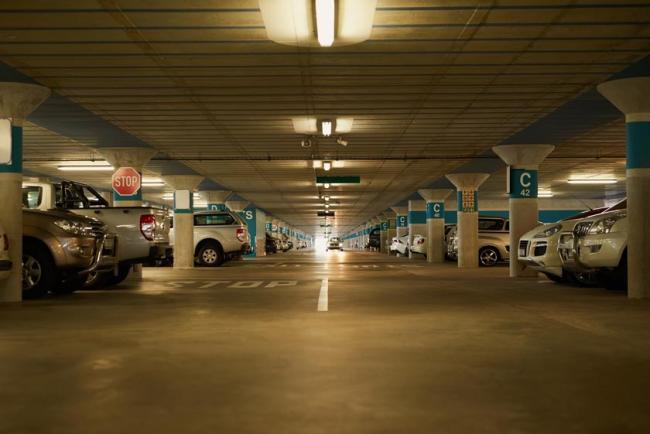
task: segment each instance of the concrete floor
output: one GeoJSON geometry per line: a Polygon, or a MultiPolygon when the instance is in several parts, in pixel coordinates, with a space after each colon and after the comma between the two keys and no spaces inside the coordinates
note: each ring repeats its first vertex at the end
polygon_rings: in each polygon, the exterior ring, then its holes
{"type": "Polygon", "coordinates": [[[0,432],[21,434],[160,433],[186,434],[201,433],[391,433],[650,433],[650,302],[627,300],[623,294],[553,284],[544,279],[510,280],[505,267],[460,273],[451,263],[431,267],[423,262],[364,253],[330,252],[325,258],[308,253],[281,254],[260,260],[231,263],[222,269],[175,272],[170,269],[145,269],[143,283],[122,285],[116,290],[77,293],[71,296],[0,306],[0,432]],[[324,278],[329,278],[327,312],[317,312],[318,303],[324,278]]]}

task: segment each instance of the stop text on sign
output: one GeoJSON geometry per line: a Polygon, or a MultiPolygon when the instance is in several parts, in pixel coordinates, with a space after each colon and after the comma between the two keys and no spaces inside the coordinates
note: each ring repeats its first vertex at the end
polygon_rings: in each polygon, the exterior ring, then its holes
{"type": "Polygon", "coordinates": [[[121,196],[132,196],[137,194],[141,187],[141,175],[137,170],[131,167],[121,167],[112,175],[112,186],[114,191],[121,196]]]}

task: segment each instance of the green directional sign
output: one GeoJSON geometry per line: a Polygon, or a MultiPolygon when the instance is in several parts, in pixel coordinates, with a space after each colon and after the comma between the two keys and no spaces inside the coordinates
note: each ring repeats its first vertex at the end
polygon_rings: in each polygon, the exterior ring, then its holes
{"type": "Polygon", "coordinates": [[[360,184],[360,176],[318,176],[316,182],[319,184],[360,184]]]}

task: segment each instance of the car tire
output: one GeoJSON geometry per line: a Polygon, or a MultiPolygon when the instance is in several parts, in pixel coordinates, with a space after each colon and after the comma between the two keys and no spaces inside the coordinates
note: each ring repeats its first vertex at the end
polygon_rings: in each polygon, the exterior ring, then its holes
{"type": "Polygon", "coordinates": [[[609,272],[604,272],[600,274],[599,281],[606,289],[616,291],[627,291],[627,253],[624,252],[619,264],[615,269],[609,272]]]}
{"type": "Polygon", "coordinates": [[[119,264],[118,266],[117,275],[110,273],[107,274],[104,281],[105,286],[110,286],[117,285],[123,282],[128,276],[132,269],[133,265],[126,263],[124,264],[119,264]]]}
{"type": "Polygon", "coordinates": [[[196,260],[198,265],[204,267],[218,267],[222,265],[225,259],[224,253],[222,248],[217,242],[212,241],[206,242],[199,246],[197,250],[197,258],[196,260]]]}
{"type": "Polygon", "coordinates": [[[543,273],[547,278],[553,282],[558,283],[566,283],[566,277],[565,279],[564,274],[563,272],[563,276],[558,276],[554,274],[550,273],[543,273]]]}
{"type": "Polygon", "coordinates": [[[500,259],[499,251],[496,248],[489,246],[480,249],[479,254],[479,265],[485,267],[491,267],[496,266],[500,259]]]}
{"type": "Polygon", "coordinates": [[[592,273],[582,272],[565,271],[564,275],[568,283],[575,286],[579,286],[583,287],[594,286],[596,282],[592,273]]]}
{"type": "Polygon", "coordinates": [[[42,297],[52,290],[53,290],[58,280],[58,273],[54,262],[48,250],[42,246],[32,242],[26,241],[23,246],[23,289],[22,294],[24,299],[32,299],[42,297]]]}

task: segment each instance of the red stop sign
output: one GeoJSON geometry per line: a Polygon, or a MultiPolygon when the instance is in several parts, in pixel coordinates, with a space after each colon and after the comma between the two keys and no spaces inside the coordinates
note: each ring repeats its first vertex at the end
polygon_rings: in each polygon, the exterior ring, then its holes
{"type": "Polygon", "coordinates": [[[112,189],[121,196],[131,196],[136,194],[140,190],[141,184],[141,175],[137,170],[131,167],[122,167],[115,171],[112,177],[112,189]]]}

